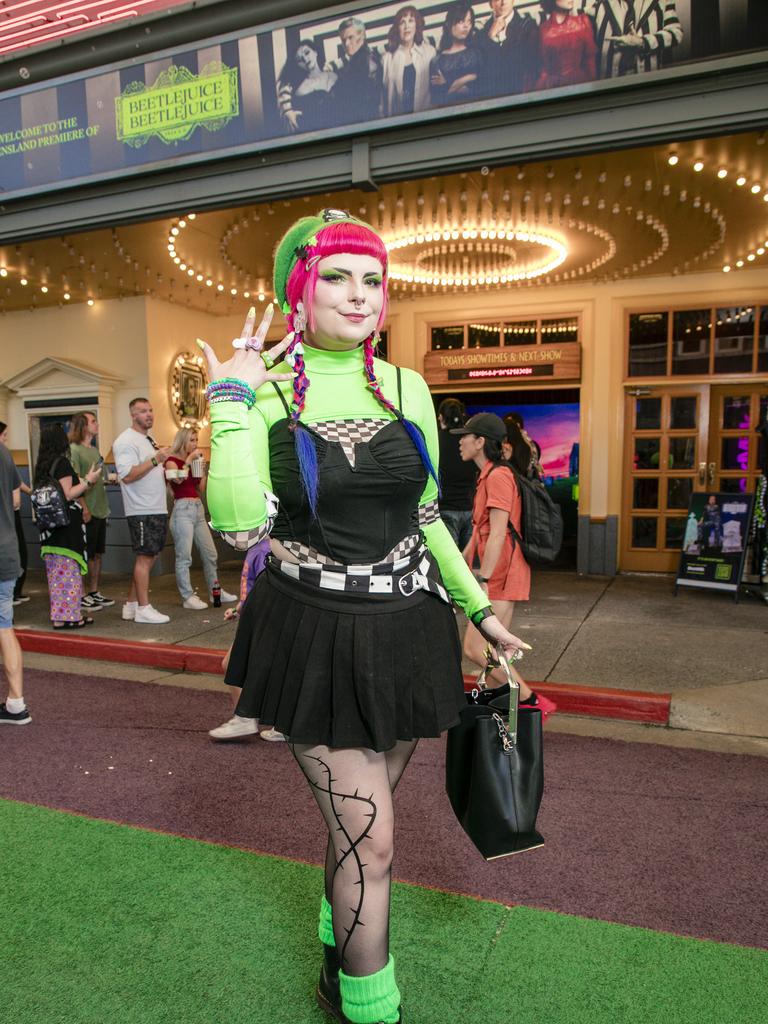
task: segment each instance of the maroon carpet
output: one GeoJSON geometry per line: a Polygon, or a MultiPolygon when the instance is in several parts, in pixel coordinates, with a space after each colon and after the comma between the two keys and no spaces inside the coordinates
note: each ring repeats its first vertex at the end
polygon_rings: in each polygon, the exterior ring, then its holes
{"type": "MultiPolygon", "coordinates": [[[[394,875],[402,880],[500,900],[740,944],[767,947],[765,889],[760,883],[766,861],[766,762],[758,758],[676,750],[657,746],[548,734],[546,748],[546,788],[539,825],[548,842],[544,849],[486,865],[454,820],[443,787],[443,750],[441,741],[422,742],[398,791],[398,842],[394,875]]],[[[226,697],[215,694],[119,680],[29,671],[25,688],[35,721],[26,728],[3,728],[0,737],[0,796],[319,863],[324,854],[320,818],[286,747],[252,738],[235,744],[212,744],[205,732],[230,714],[226,697]]]]}

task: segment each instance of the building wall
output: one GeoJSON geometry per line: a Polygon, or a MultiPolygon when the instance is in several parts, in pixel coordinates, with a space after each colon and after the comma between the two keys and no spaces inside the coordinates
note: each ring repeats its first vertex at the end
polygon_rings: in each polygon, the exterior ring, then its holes
{"type": "MultiPolygon", "coordinates": [[[[756,269],[729,276],[719,273],[641,279],[604,285],[589,284],[422,296],[393,300],[389,311],[390,360],[421,371],[429,343],[429,324],[438,321],[533,315],[580,314],[582,324],[581,451],[579,500],[580,542],[585,559],[579,567],[592,571],[615,571],[619,517],[621,513],[625,352],[625,314],[630,309],[654,307],[745,304],[768,300],[768,270],[756,269]]],[[[159,443],[170,443],[176,428],[168,398],[168,374],[177,353],[193,350],[196,336],[209,342],[223,362],[231,352],[231,340],[241,332],[244,314],[233,317],[215,317],[147,297],[51,311],[9,314],[0,320],[0,378],[7,378],[48,355],[68,359],[125,378],[114,394],[113,436],[129,424],[127,402],[137,394],[146,394],[155,405],[156,423],[153,433],[159,443]]],[[[11,395],[0,415],[11,427],[10,446],[16,450],[25,445],[26,426],[21,400],[11,395]]],[[[269,336],[277,340],[284,332],[283,318],[278,314],[269,336]]],[[[113,495],[115,519],[120,517],[119,494],[113,495]]],[[[101,447],[107,452],[111,438],[104,434],[101,447]]],[[[209,435],[203,430],[200,443],[207,447],[209,435]]]]}

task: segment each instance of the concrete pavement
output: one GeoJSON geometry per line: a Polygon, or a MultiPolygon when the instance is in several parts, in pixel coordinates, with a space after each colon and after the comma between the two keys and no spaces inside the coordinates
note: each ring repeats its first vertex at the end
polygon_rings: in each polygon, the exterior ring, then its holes
{"type": "MultiPolygon", "coordinates": [[[[654,576],[580,577],[570,573],[536,572],[531,601],[517,607],[512,629],[534,647],[523,663],[524,675],[534,681],[672,693],[670,729],[768,740],[768,604],[747,596],[738,604],[720,594],[685,589],[675,598],[671,577],[654,576]]],[[[125,588],[125,577],[104,578],[102,592],[118,599],[115,607],[97,612],[87,635],[226,649],[234,636],[234,626],[223,621],[224,608],[193,612],[182,608],[172,575],[153,577],[151,599],[155,606],[171,615],[171,622],[162,626],[143,626],[121,620],[121,598],[125,588]]],[[[33,600],[16,608],[16,623],[20,628],[49,629],[47,593],[42,573],[31,573],[27,589],[33,600]]],[[[222,586],[232,592],[238,592],[238,564],[233,562],[222,565],[222,586]]],[[[130,666],[121,666],[118,672],[122,678],[130,666]]],[[[142,673],[158,674],[154,669],[136,669],[142,673]]],[[[203,589],[202,577],[195,582],[203,589]]]]}

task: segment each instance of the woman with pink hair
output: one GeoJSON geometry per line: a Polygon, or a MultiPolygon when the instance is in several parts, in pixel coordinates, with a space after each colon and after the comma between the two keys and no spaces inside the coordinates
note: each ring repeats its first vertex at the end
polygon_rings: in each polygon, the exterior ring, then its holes
{"type": "Polygon", "coordinates": [[[225,680],[243,690],[235,713],[245,721],[255,719],[284,733],[329,829],[325,881],[318,926],[325,957],[316,996],[322,1008],[341,1022],[397,1024],[402,1018],[389,941],[390,871],[393,853],[393,792],[420,737],[436,736],[457,722],[464,700],[459,639],[451,599],[461,606],[488,638],[513,655],[526,645],[501,625],[438,515],[438,434],[430,392],[420,375],[374,358],[377,335],[386,315],[387,251],[372,229],[343,211],[329,210],[297,222],[283,237],[275,253],[274,285],[291,332],[268,352],[262,348],[272,315],[269,309],[255,335],[253,310],[231,358],[220,363],[208,345],[212,434],[209,506],[214,527],[240,547],[271,537],[271,556],[244,604],[225,680]]]}

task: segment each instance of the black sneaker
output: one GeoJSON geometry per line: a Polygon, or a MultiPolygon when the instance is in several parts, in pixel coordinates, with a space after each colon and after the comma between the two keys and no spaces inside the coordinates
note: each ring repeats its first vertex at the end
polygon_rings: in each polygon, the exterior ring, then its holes
{"type": "Polygon", "coordinates": [[[113,606],[115,601],[104,596],[98,591],[88,595],[95,602],[93,607],[101,607],[103,608],[113,606]]]}
{"type": "Polygon", "coordinates": [[[91,610],[97,610],[101,607],[95,599],[93,595],[87,594],[82,597],[81,602],[81,608],[91,610]]]}
{"type": "Polygon", "coordinates": [[[0,706],[0,724],[24,725],[29,724],[32,720],[31,716],[27,707],[22,712],[14,713],[7,710],[4,702],[0,706]]]}

